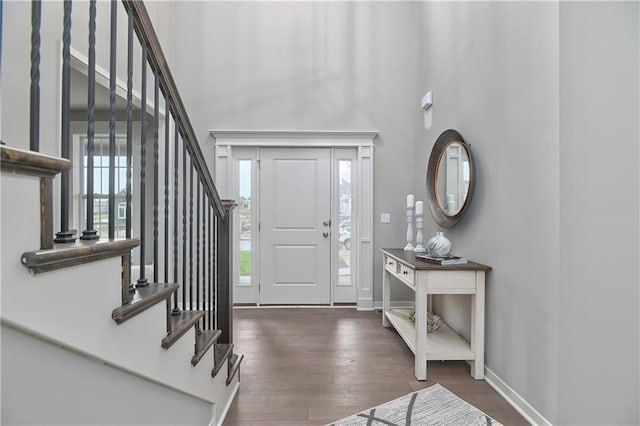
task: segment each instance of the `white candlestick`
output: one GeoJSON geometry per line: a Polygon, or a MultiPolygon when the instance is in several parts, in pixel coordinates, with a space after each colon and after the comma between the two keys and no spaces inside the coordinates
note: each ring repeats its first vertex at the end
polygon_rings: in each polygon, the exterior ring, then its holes
{"type": "Polygon", "coordinates": [[[417,201],[415,204],[415,212],[416,216],[421,215],[423,215],[424,210],[423,209],[423,202],[421,201],[417,201]]]}
{"type": "Polygon", "coordinates": [[[407,208],[413,208],[414,206],[414,195],[412,194],[408,194],[407,197],[407,208]]]}
{"type": "Polygon", "coordinates": [[[422,234],[423,226],[423,217],[424,217],[422,209],[422,201],[418,201],[416,204],[416,246],[414,250],[415,253],[426,253],[427,251],[423,244],[423,232],[422,234]],[[420,213],[418,213],[418,208],[420,205],[420,213]]]}
{"type": "MultiPolygon", "coordinates": [[[[413,240],[413,220],[414,210],[413,205],[407,207],[407,231],[406,236],[407,244],[404,248],[405,251],[414,251],[413,240]]],[[[407,205],[409,202],[409,198],[407,198],[407,205]]]]}

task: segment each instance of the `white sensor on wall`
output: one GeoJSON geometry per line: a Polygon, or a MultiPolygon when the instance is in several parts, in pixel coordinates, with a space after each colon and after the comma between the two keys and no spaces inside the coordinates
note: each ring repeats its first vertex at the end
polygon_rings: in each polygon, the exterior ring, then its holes
{"type": "Polygon", "coordinates": [[[423,97],[421,102],[423,110],[427,110],[432,107],[433,103],[433,96],[431,91],[429,91],[423,97]]]}

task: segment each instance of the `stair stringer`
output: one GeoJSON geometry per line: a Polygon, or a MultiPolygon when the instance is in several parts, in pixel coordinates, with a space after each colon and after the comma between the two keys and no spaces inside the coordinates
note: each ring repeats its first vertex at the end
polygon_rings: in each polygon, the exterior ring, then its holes
{"type": "Polygon", "coordinates": [[[215,405],[113,367],[96,360],[21,331],[5,324],[1,327],[2,343],[2,386],[11,390],[2,393],[2,424],[51,424],[168,425],[204,425],[210,422],[215,405]]]}
{"type": "Polygon", "coordinates": [[[23,252],[39,248],[39,179],[2,172],[0,179],[1,207],[0,243],[2,248],[0,297],[1,301],[0,317],[3,323],[99,361],[116,368],[214,404],[221,411],[235,394],[233,383],[227,388],[224,375],[212,379],[210,372],[213,365],[212,348],[195,368],[190,362],[194,352],[195,334],[193,328],[168,350],[161,349],[161,340],[166,334],[166,304],[162,302],[123,324],[117,325],[111,318],[111,311],[120,304],[121,258],[112,258],[32,276],[20,262],[20,257],[23,252]]]}

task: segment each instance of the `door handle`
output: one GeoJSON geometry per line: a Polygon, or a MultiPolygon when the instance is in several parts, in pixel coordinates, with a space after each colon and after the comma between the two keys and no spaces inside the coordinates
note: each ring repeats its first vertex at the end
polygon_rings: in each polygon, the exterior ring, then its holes
{"type": "Polygon", "coordinates": [[[323,224],[325,226],[329,226],[330,228],[331,224],[331,220],[326,220],[328,221],[324,221],[323,224]]]}
{"type": "Polygon", "coordinates": [[[329,236],[329,232],[323,232],[323,234],[322,234],[324,238],[327,238],[329,236]]]}

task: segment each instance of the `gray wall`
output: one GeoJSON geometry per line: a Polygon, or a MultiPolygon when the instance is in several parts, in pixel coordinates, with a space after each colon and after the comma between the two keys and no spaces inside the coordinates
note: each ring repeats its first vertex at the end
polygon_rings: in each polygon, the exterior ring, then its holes
{"type": "MultiPolygon", "coordinates": [[[[424,174],[427,155],[440,131],[456,127],[471,144],[478,170],[476,193],[470,210],[455,229],[445,230],[453,242],[455,251],[494,266],[487,283],[487,310],[486,365],[550,422],[557,424],[638,424],[638,346],[639,174],[639,88],[638,3],[425,3],[422,7],[419,91],[434,90],[433,129],[424,131],[419,117],[416,144],[416,175],[424,174]]],[[[467,334],[466,315],[452,315],[445,310],[466,302],[447,297],[437,305],[455,328],[467,334]]],[[[422,182],[416,181],[416,192],[423,190],[422,182]]]]}
{"type": "Polygon", "coordinates": [[[560,183],[560,225],[559,348],[558,403],[557,422],[563,424],[639,424],[638,403],[639,266],[639,128],[639,3],[569,3],[560,3],[560,183]]]}
{"type": "MultiPolygon", "coordinates": [[[[456,128],[471,145],[477,169],[475,194],[470,209],[455,228],[443,230],[453,243],[454,252],[494,267],[487,277],[486,322],[486,365],[549,420],[555,419],[558,363],[558,221],[559,213],[558,184],[559,170],[558,147],[558,5],[553,3],[485,2],[429,2],[422,4],[420,17],[422,22],[418,55],[422,60],[418,86],[420,92],[433,91],[433,128],[425,130],[420,116],[416,119],[418,137],[415,145],[416,175],[422,177],[414,182],[416,193],[426,198],[424,179],[426,162],[432,146],[440,133],[449,128],[456,128]]],[[[455,310],[450,308],[468,306],[468,301],[459,296],[441,299],[436,309],[458,331],[468,335],[468,309],[455,310]]],[[[430,235],[441,228],[429,217],[426,225],[430,235]]]]}
{"type": "MultiPolygon", "coordinates": [[[[415,179],[413,168],[414,112],[421,96],[415,89],[416,56],[415,52],[416,28],[414,17],[418,3],[353,2],[272,2],[191,2],[181,3],[175,14],[175,27],[183,29],[176,34],[176,61],[171,65],[203,150],[213,168],[213,141],[207,130],[214,129],[380,130],[380,137],[375,141],[374,256],[374,298],[381,301],[381,258],[378,248],[401,246],[405,236],[405,196],[412,190],[415,179]],[[380,212],[391,212],[392,224],[379,224],[380,212]]],[[[397,296],[402,300],[408,300],[411,294],[404,291],[397,296]]]]}
{"type": "MultiPolygon", "coordinates": [[[[174,8],[175,37],[173,69],[205,153],[212,156],[209,128],[266,129],[375,129],[381,132],[376,148],[375,179],[375,223],[381,211],[392,212],[392,225],[374,225],[375,248],[404,245],[404,194],[414,192],[418,199],[427,199],[424,178],[428,154],[440,131],[456,127],[471,143],[477,164],[477,185],[472,207],[456,228],[445,231],[454,243],[454,251],[494,267],[487,280],[487,366],[550,422],[562,424],[638,423],[638,258],[639,201],[638,162],[638,4],[499,2],[334,3],[195,3],[174,8]],[[426,131],[418,102],[427,89],[434,91],[433,127],[426,131]],[[609,245],[615,248],[615,262],[603,258],[609,245]],[[194,52],[200,55],[194,67],[194,52]]],[[[438,306],[457,330],[468,335],[468,315],[452,315],[446,308],[469,304],[461,298],[443,298],[438,306]]],[[[376,253],[374,298],[380,299],[380,256],[376,253]]],[[[425,233],[427,238],[440,229],[428,216],[425,233]]]]}

